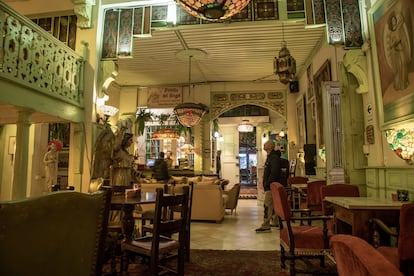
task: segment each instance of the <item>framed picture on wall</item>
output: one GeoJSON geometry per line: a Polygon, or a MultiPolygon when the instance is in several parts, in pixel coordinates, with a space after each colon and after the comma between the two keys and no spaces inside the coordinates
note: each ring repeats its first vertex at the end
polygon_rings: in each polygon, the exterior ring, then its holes
{"type": "Polygon", "coordinates": [[[307,90],[307,98],[308,102],[311,102],[314,98],[314,92],[313,75],[312,64],[310,64],[307,69],[307,77],[308,81],[307,90]]]}
{"type": "Polygon", "coordinates": [[[414,118],[414,39],[414,32],[413,28],[414,24],[414,2],[411,0],[378,0],[368,13],[369,17],[369,25],[372,43],[372,56],[374,67],[374,77],[380,122],[384,128],[392,124],[414,118]]]}
{"type": "Polygon", "coordinates": [[[315,95],[314,106],[316,107],[315,111],[317,126],[317,139],[319,147],[321,147],[324,145],[323,124],[322,98],[322,86],[323,82],[332,80],[331,75],[331,64],[330,60],[326,60],[314,75],[314,89],[315,95]]]}
{"type": "Polygon", "coordinates": [[[297,99],[296,104],[297,130],[298,136],[298,140],[297,142],[299,147],[303,147],[304,143],[305,145],[307,141],[306,139],[307,137],[306,128],[306,124],[305,97],[302,96],[297,99]]]}

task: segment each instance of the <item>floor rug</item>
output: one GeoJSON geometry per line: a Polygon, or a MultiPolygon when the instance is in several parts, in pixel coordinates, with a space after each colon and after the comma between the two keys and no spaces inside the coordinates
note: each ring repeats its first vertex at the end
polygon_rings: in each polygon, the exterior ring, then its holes
{"type": "MultiPolygon", "coordinates": [[[[282,269],[280,265],[280,251],[258,251],[236,250],[205,250],[193,249],[191,252],[191,261],[185,264],[185,276],[248,276],[270,276],[287,275],[282,272],[289,274],[287,269],[282,269]]],[[[144,276],[149,275],[148,267],[144,264],[129,264],[129,276],[144,276]]],[[[323,275],[337,275],[334,271],[336,270],[333,262],[327,258],[325,272],[329,272],[323,275]]],[[[297,260],[297,268],[303,268],[309,265],[297,260]]],[[[314,270],[319,268],[319,262],[315,260],[316,261],[311,264],[314,270]]],[[[312,275],[321,275],[319,272],[312,275]]]]}

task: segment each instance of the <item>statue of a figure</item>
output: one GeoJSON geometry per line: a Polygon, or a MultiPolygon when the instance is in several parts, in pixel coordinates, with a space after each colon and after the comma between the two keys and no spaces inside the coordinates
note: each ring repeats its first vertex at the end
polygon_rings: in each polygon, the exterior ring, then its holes
{"type": "Polygon", "coordinates": [[[48,191],[51,191],[52,186],[56,184],[57,184],[58,157],[57,146],[54,142],[50,142],[48,145],[48,150],[45,154],[43,158],[43,162],[45,166],[45,184],[46,186],[48,191]]]}
{"type": "Polygon", "coordinates": [[[102,131],[96,140],[95,147],[93,162],[93,170],[91,175],[91,179],[103,178],[104,179],[110,179],[110,174],[112,159],[112,149],[114,141],[115,136],[110,128],[106,128],[106,129],[102,131]]]}
{"type": "Polygon", "coordinates": [[[134,182],[133,176],[134,174],[133,165],[134,159],[133,155],[128,152],[128,148],[133,144],[133,134],[126,132],[127,128],[121,127],[118,132],[116,136],[115,142],[113,146],[113,157],[112,180],[112,186],[127,186],[134,182]]]}

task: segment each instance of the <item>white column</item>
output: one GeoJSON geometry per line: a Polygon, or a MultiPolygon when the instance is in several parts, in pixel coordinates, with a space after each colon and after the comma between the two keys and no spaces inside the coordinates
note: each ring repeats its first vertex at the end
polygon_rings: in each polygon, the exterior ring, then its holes
{"type": "Polygon", "coordinates": [[[20,110],[18,113],[18,118],[16,136],[16,147],[14,169],[13,179],[12,194],[12,200],[26,198],[27,184],[27,173],[28,163],[29,133],[31,124],[30,119],[32,112],[25,110],[20,110]]]}

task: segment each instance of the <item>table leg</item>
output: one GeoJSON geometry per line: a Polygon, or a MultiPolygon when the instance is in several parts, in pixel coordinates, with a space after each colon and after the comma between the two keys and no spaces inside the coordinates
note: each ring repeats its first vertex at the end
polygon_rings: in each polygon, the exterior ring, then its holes
{"type": "Polygon", "coordinates": [[[135,222],[133,216],[133,211],[136,205],[126,204],[122,206],[124,215],[122,223],[123,223],[123,232],[126,240],[130,241],[132,238],[135,226],[135,222]]]}

